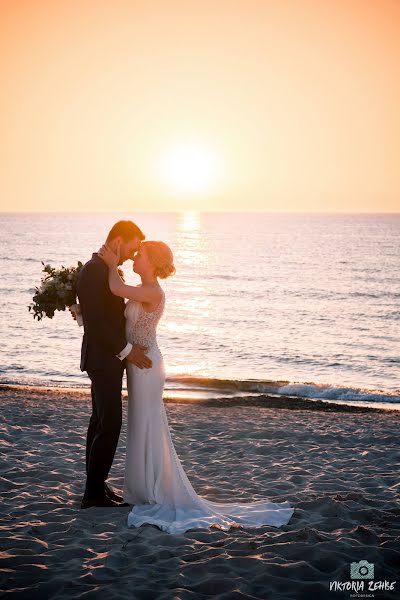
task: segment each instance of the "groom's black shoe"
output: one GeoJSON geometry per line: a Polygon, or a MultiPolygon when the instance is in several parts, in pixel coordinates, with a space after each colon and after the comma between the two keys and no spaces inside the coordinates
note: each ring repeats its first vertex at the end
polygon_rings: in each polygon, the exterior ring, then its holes
{"type": "MultiPolygon", "coordinates": [[[[110,485],[105,482],[104,483],[104,487],[106,496],[112,500],[119,503],[123,503],[123,497],[115,493],[115,492],[110,485]]],[[[124,505],[128,506],[128,503],[124,505]]]]}
{"type": "Polygon", "coordinates": [[[123,503],[119,503],[107,497],[93,498],[87,498],[83,497],[81,503],[81,509],[86,509],[92,507],[113,507],[113,508],[129,506],[129,504],[123,503]]]}

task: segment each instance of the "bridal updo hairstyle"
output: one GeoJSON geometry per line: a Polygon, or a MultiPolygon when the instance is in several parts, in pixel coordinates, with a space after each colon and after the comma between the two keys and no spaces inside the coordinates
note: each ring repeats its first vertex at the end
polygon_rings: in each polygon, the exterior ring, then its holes
{"type": "Polygon", "coordinates": [[[145,247],[150,262],[154,269],[154,275],[159,278],[164,279],[174,274],[176,270],[173,261],[173,255],[171,250],[168,245],[161,241],[144,241],[141,245],[145,247]]]}

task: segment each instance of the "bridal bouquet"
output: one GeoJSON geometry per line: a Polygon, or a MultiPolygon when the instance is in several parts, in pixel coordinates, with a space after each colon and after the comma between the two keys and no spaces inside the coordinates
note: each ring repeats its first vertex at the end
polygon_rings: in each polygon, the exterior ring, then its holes
{"type": "Polygon", "coordinates": [[[44,317],[53,318],[56,310],[63,311],[68,307],[75,313],[79,327],[83,324],[82,318],[78,311],[78,306],[76,302],[77,295],[76,290],[76,282],[78,273],[83,268],[83,263],[79,261],[76,267],[62,267],[58,270],[42,262],[44,275],[41,280],[39,287],[35,287],[35,293],[33,297],[33,303],[28,306],[29,311],[33,313],[33,317],[39,321],[44,317]]]}

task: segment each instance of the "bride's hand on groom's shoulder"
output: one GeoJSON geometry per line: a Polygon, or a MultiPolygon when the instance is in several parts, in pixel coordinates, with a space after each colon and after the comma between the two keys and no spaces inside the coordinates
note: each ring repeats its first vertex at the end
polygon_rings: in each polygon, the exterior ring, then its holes
{"type": "Polygon", "coordinates": [[[117,253],[114,253],[108,245],[109,244],[105,244],[99,249],[98,254],[106,264],[110,267],[117,267],[119,261],[120,255],[119,246],[117,249],[117,253]]]}

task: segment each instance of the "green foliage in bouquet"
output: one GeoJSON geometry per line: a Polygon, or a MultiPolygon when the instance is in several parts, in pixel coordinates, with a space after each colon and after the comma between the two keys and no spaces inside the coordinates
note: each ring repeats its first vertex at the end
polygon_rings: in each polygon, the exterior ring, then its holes
{"type": "Polygon", "coordinates": [[[33,297],[33,303],[28,306],[29,311],[33,313],[33,317],[39,321],[44,317],[53,318],[56,310],[62,311],[76,303],[76,284],[77,276],[84,264],[79,261],[77,267],[62,267],[58,270],[42,262],[45,275],[41,280],[40,286],[35,288],[35,293],[33,297]]]}

